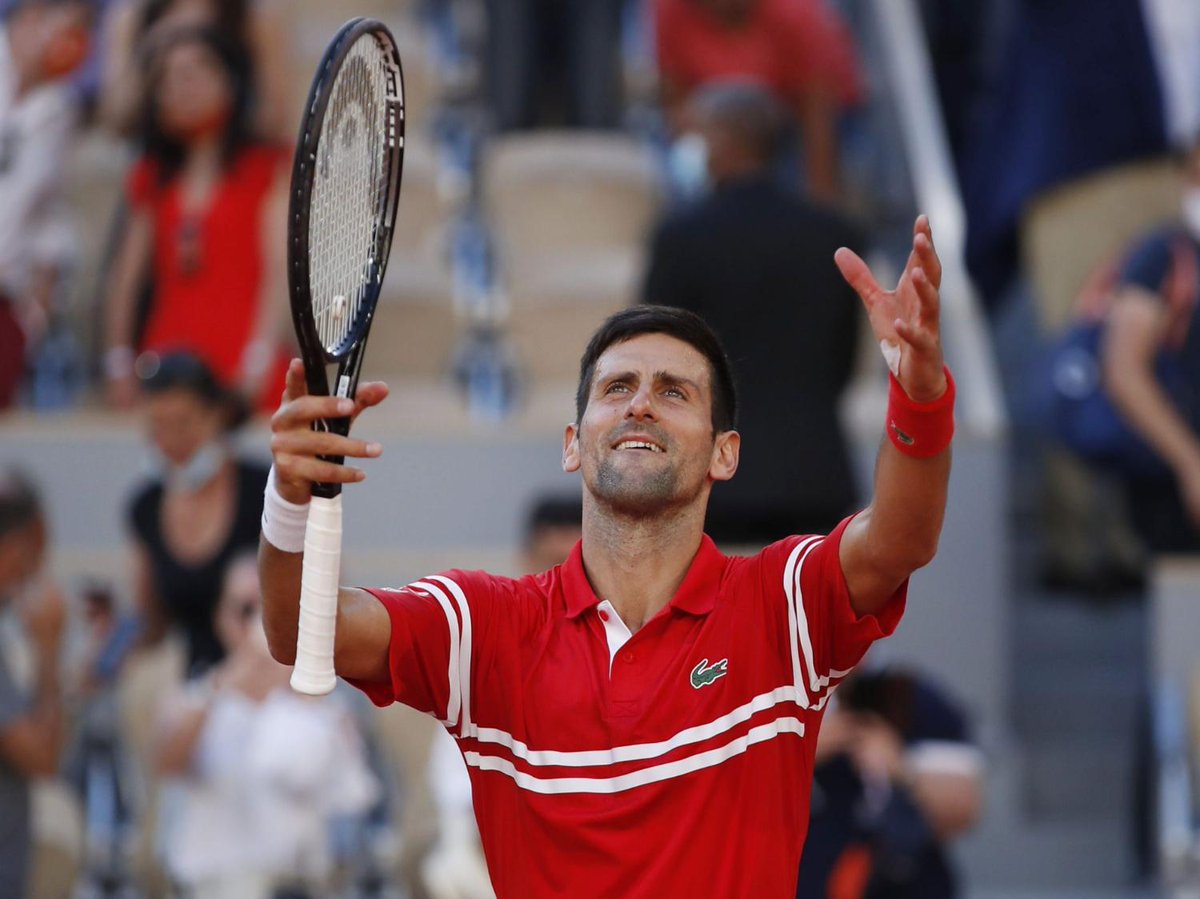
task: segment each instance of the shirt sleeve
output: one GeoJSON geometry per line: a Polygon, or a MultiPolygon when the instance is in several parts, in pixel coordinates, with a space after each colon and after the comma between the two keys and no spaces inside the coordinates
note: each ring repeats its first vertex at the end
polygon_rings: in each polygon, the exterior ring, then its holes
{"type": "Polygon", "coordinates": [[[893,633],[904,612],[908,581],[903,582],[877,614],[858,615],[851,606],[849,590],[839,558],[840,541],[852,517],[844,520],[827,536],[790,537],[763,550],[764,574],[771,579],[781,577],[788,618],[789,637],[797,686],[807,691],[811,702],[819,708],[827,701],[831,686],[836,686],[860,661],[873,642],[893,633]]]}
{"type": "Polygon", "coordinates": [[[348,681],[365,693],[379,707],[399,702],[433,716],[460,735],[468,729],[472,719],[470,687],[477,668],[488,663],[487,645],[492,629],[491,613],[496,593],[496,578],[483,572],[449,571],[420,580],[401,588],[372,588],[367,590],[382,603],[391,621],[391,636],[388,653],[389,680],[385,682],[348,681]]]}
{"type": "Polygon", "coordinates": [[[681,34],[688,25],[680,18],[686,16],[686,10],[682,9],[679,0],[654,0],[654,21],[655,43],[658,67],[663,76],[685,87],[688,81],[682,46],[681,34]]]}
{"type": "Polygon", "coordinates": [[[1136,245],[1125,259],[1118,276],[1118,282],[1123,285],[1140,287],[1154,294],[1159,294],[1163,289],[1172,264],[1172,243],[1169,235],[1158,233],[1146,238],[1136,245]]]}

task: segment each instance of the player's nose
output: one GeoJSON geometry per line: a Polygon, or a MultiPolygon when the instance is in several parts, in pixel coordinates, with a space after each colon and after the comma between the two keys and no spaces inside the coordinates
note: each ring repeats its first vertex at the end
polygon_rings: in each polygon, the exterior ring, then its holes
{"type": "Polygon", "coordinates": [[[630,396],[625,416],[636,420],[651,419],[656,418],[652,393],[650,389],[642,386],[630,396]]]}

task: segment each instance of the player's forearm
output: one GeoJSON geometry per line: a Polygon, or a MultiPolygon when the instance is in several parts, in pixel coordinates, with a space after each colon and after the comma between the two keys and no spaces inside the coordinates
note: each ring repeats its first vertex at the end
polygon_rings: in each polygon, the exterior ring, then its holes
{"type": "Polygon", "coordinates": [[[258,556],[259,576],[263,602],[263,625],[272,656],[282,664],[291,665],[295,660],[303,561],[303,553],[286,553],[274,546],[265,538],[261,538],[258,556]]]}
{"type": "Polygon", "coordinates": [[[876,468],[873,500],[868,510],[866,543],[878,566],[893,573],[901,581],[914,571],[930,562],[936,553],[944,518],[951,462],[951,452],[949,448],[930,458],[915,458],[902,453],[885,437],[880,450],[876,468]]]}

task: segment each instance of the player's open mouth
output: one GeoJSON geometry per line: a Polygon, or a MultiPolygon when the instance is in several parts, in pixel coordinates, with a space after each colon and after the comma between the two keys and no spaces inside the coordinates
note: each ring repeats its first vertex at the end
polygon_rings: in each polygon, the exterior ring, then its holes
{"type": "Polygon", "coordinates": [[[620,450],[646,450],[657,453],[662,453],[666,451],[663,448],[649,441],[637,439],[625,439],[616,444],[615,449],[620,450]]]}

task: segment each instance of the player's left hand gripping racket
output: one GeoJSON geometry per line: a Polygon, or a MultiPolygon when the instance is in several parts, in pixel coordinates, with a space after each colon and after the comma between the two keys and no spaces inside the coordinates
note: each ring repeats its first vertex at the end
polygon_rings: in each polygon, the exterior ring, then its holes
{"type": "MultiPolygon", "coordinates": [[[[291,179],[288,236],[288,271],[292,314],[310,395],[331,395],[330,366],[336,366],[332,394],[354,398],[367,337],[388,260],[401,182],[404,138],[403,78],[394,37],[381,22],[358,17],[346,23],[332,39],[315,74],[297,144],[291,179]]],[[[341,484],[314,484],[306,529],[296,661],[290,685],[299,692],[318,696],[335,688],[334,645],[342,533],[341,484]]],[[[351,421],[348,417],[315,422],[315,429],[347,435],[351,421]]],[[[344,456],[326,458],[342,465],[344,456]]]]}

